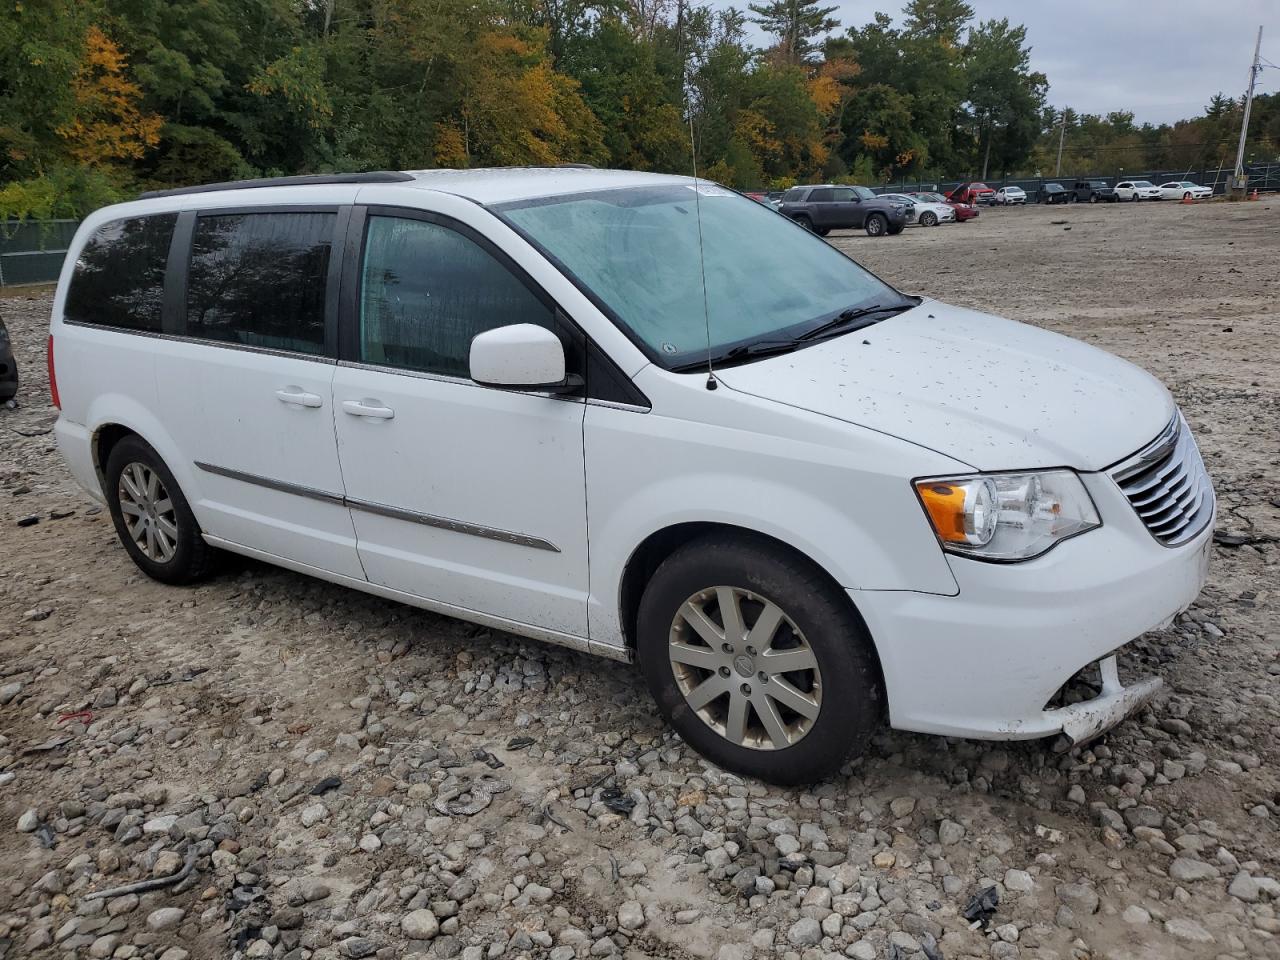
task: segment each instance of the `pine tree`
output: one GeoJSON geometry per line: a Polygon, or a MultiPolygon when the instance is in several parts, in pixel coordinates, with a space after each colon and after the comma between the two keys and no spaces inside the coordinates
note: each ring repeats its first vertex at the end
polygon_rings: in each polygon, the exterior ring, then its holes
{"type": "Polygon", "coordinates": [[[766,32],[778,38],[777,48],[785,62],[794,65],[808,62],[817,45],[816,41],[838,26],[838,21],[830,16],[838,7],[820,7],[817,0],[772,0],[764,4],[749,4],[749,9],[757,16],[750,18],[766,32]]]}

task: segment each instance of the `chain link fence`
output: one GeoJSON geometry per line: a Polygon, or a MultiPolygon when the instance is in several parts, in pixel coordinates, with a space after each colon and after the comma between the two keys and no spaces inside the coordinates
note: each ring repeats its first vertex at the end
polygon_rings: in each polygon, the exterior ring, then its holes
{"type": "MultiPolygon", "coordinates": [[[[1156,185],[1172,181],[1188,180],[1214,189],[1215,195],[1225,195],[1228,181],[1234,168],[1215,167],[1188,171],[1163,169],[1139,171],[1120,171],[1114,174],[1099,174],[990,179],[983,181],[995,190],[1003,186],[1021,186],[1033,200],[1044,183],[1060,183],[1069,190],[1076,181],[1099,180],[1111,186],[1120,181],[1133,180],[1146,180],[1156,185]]],[[[1264,192],[1280,191],[1280,163],[1246,165],[1249,192],[1255,189],[1264,192]]],[[[895,193],[920,191],[948,193],[969,180],[923,181],[904,180],[875,188],[877,193],[895,193]]]]}
{"type": "Polygon", "coordinates": [[[68,248],[80,221],[58,219],[41,221],[12,221],[0,223],[0,286],[21,285],[56,282],[68,248]]]}

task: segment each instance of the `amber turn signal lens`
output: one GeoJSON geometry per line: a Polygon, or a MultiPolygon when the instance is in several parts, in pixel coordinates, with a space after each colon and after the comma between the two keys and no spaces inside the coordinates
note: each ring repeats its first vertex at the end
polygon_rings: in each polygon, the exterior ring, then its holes
{"type": "Polygon", "coordinates": [[[935,530],[944,541],[967,544],[968,540],[965,530],[965,511],[966,491],[964,487],[937,481],[924,481],[915,486],[935,530]]]}

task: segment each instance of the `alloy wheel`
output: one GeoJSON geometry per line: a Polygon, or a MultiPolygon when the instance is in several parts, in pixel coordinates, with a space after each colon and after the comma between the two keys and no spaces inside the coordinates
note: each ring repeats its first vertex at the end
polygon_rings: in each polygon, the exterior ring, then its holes
{"type": "Polygon", "coordinates": [[[761,751],[792,747],[809,733],[821,710],[823,689],[818,661],[802,631],[777,603],[745,589],[718,585],[695,593],[680,606],[671,624],[668,655],[676,684],[688,707],[707,725],[735,745],[761,751]]]}
{"type": "Polygon", "coordinates": [[[156,471],[146,464],[134,461],[126,465],[120,475],[118,487],[118,501],[128,535],[145,557],[158,563],[167,563],[176,553],[178,535],[177,520],[174,505],[156,471]]]}

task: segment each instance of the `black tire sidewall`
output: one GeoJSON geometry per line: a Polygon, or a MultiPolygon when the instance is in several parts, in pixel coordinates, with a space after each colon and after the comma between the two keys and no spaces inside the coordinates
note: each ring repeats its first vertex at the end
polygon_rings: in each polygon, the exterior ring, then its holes
{"type": "Polygon", "coordinates": [[[173,474],[155,450],[137,436],[129,436],[119,441],[112,450],[104,471],[105,488],[103,492],[119,539],[135,564],[152,578],[170,584],[190,583],[204,574],[211,548],[203,541],[199,525],[173,474]],[[133,541],[126,528],[119,500],[118,488],[120,476],[126,466],[135,462],[141,463],[157,473],[173,505],[178,534],[174,556],[168,562],[160,563],[145,556],[133,541]]]}
{"type": "Polygon", "coordinates": [[[638,659],[648,685],[664,717],[695,750],[723,768],[778,784],[809,783],[834,773],[852,756],[862,751],[881,722],[883,711],[880,674],[867,631],[846,600],[819,570],[760,539],[751,536],[715,535],[681,547],[658,568],[645,590],[637,622],[638,659]],[[687,704],[677,686],[667,654],[671,624],[680,605],[698,590],[720,585],[737,586],[778,603],[807,638],[817,660],[823,684],[822,708],[810,731],[795,745],[781,750],[756,750],[732,744],[709,727],[687,704]]]}

